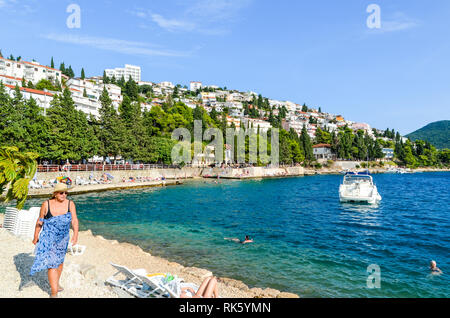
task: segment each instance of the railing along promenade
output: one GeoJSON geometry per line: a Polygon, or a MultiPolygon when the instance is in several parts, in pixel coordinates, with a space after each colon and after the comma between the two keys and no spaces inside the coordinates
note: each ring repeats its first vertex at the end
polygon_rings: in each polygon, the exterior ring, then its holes
{"type": "MultiPolygon", "coordinates": [[[[37,172],[81,172],[114,171],[119,171],[142,170],[167,169],[171,169],[182,168],[176,165],[154,164],[127,164],[123,165],[103,164],[74,164],[72,165],[38,165],[37,172]]],[[[192,167],[192,165],[185,165],[185,167],[192,167]]]]}
{"type": "MultiPolygon", "coordinates": [[[[37,171],[42,173],[43,172],[77,172],[120,171],[143,170],[166,169],[178,169],[182,168],[178,165],[154,164],[84,164],[74,164],[70,165],[38,165],[37,171]]],[[[182,167],[194,168],[212,168],[212,165],[202,164],[186,164],[182,167]]],[[[248,164],[237,164],[235,165],[227,165],[221,168],[250,168],[255,166],[248,164]]],[[[293,164],[291,165],[281,165],[278,167],[282,168],[299,166],[293,164]]],[[[268,169],[273,167],[267,166],[263,168],[268,169]]]]}

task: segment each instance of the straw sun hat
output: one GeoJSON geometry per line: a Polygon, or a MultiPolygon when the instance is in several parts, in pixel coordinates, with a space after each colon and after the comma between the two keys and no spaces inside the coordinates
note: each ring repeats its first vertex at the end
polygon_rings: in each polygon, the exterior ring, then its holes
{"type": "Polygon", "coordinates": [[[58,183],[54,188],[52,193],[55,194],[55,193],[64,192],[68,192],[69,190],[66,184],[60,183],[58,183]]]}

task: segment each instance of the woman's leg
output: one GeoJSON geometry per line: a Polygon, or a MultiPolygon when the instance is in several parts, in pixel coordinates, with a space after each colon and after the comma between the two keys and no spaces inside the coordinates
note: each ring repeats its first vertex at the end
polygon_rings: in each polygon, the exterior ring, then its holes
{"type": "Polygon", "coordinates": [[[63,264],[64,266],[63,262],[57,269],[58,273],[58,291],[62,291],[63,289],[61,288],[59,283],[61,275],[63,270],[63,264]]]}
{"type": "Polygon", "coordinates": [[[49,268],[48,271],[48,278],[51,290],[51,296],[57,296],[58,292],[58,282],[59,278],[58,269],[49,268]]]}
{"type": "Polygon", "coordinates": [[[203,296],[204,292],[205,291],[207,286],[209,282],[212,278],[213,277],[209,277],[207,278],[203,281],[201,285],[197,291],[196,296],[203,296]]]}
{"type": "Polygon", "coordinates": [[[212,298],[213,294],[215,297],[213,298],[217,298],[218,296],[217,282],[217,278],[216,277],[212,277],[209,281],[207,286],[206,289],[202,295],[205,298],[212,298]]]}

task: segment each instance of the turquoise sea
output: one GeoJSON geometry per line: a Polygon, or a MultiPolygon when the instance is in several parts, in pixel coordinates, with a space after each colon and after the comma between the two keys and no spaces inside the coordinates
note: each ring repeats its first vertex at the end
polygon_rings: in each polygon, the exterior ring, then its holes
{"type": "MultiPolygon", "coordinates": [[[[381,174],[372,176],[383,199],[378,206],[339,203],[338,188],[343,176],[325,175],[293,178],[244,181],[221,180],[219,185],[212,181],[187,181],[183,186],[87,194],[73,197],[76,203],[82,230],[92,230],[94,234],[136,244],[151,253],[188,266],[210,269],[217,276],[241,280],[251,287],[269,287],[298,294],[304,297],[450,297],[450,173],[381,174]],[[367,284],[368,274],[367,267],[372,264],[380,266],[380,288],[368,289],[367,284]],[[256,243],[243,245],[224,239],[237,237],[242,239],[249,234],[256,243]],[[429,263],[433,259],[445,274],[439,276],[430,275],[429,263]]],[[[27,206],[41,205],[42,200],[32,199],[27,206]]]]}

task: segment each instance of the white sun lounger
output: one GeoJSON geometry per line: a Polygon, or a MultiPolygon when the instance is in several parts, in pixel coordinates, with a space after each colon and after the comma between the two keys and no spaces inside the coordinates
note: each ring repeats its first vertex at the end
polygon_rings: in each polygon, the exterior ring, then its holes
{"type": "Polygon", "coordinates": [[[3,224],[3,228],[7,229],[10,232],[14,232],[14,230],[16,226],[17,221],[17,217],[19,213],[19,211],[17,208],[11,207],[7,207],[5,213],[3,224]]]}
{"type": "Polygon", "coordinates": [[[170,294],[166,287],[165,276],[163,275],[148,276],[146,275],[138,275],[141,280],[143,281],[144,285],[144,289],[146,292],[146,298],[152,297],[159,298],[169,298],[170,294]]]}
{"type": "Polygon", "coordinates": [[[118,271],[106,280],[106,283],[124,290],[134,296],[140,298],[146,298],[149,292],[145,292],[143,289],[143,280],[137,275],[143,275],[144,270],[141,269],[133,270],[128,269],[126,266],[116,265],[118,264],[109,263],[118,271]],[[119,280],[115,279],[115,275],[121,274],[125,276],[125,280],[119,280]]]}

